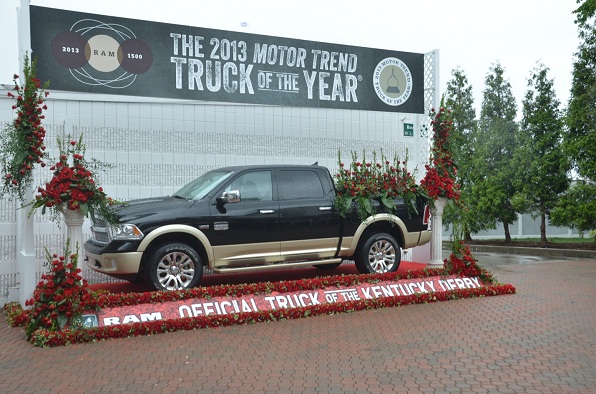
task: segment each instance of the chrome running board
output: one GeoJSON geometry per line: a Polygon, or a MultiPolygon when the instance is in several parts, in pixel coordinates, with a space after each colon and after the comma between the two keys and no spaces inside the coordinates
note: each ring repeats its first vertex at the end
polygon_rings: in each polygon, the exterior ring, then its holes
{"type": "Polygon", "coordinates": [[[284,268],[306,266],[329,264],[340,263],[344,260],[340,258],[335,258],[333,259],[325,259],[321,260],[305,261],[282,263],[274,263],[263,265],[257,265],[237,267],[228,267],[214,268],[211,270],[215,273],[235,272],[246,271],[251,271],[264,270],[284,268]]]}

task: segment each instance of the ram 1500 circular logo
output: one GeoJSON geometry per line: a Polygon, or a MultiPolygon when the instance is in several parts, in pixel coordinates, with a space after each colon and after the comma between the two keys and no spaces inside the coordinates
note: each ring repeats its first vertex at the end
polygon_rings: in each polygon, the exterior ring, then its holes
{"type": "Polygon", "coordinates": [[[149,70],[153,62],[153,55],[149,45],[135,36],[134,32],[122,25],[102,22],[98,20],[88,19],[82,19],[73,24],[70,30],[58,33],[52,40],[51,49],[53,56],[60,65],[69,69],[72,76],[82,83],[89,85],[99,85],[116,89],[128,87],[134,82],[138,74],[142,74],[149,70]]]}

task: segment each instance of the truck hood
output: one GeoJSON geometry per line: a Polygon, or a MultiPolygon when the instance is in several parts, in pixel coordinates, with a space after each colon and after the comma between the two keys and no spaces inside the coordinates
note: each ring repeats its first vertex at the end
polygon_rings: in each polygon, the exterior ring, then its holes
{"type": "Polygon", "coordinates": [[[116,209],[115,213],[120,223],[137,222],[151,216],[156,217],[164,215],[171,218],[173,210],[179,212],[176,216],[183,215],[196,201],[168,196],[165,197],[148,198],[128,201],[116,209]]]}

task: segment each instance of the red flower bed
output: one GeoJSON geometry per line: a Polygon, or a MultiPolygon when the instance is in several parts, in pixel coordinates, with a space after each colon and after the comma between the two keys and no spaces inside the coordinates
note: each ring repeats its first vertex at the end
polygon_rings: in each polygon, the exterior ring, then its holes
{"type": "Polygon", "coordinates": [[[112,338],[120,338],[169,332],[214,327],[221,327],[235,325],[252,324],[260,322],[293,319],[314,316],[326,315],[415,304],[444,301],[462,298],[490,296],[515,293],[515,289],[512,285],[504,284],[499,284],[475,289],[455,290],[439,293],[426,293],[400,297],[389,297],[345,302],[341,303],[317,305],[306,307],[291,308],[272,311],[246,312],[228,315],[213,315],[174,319],[162,321],[154,321],[76,330],[51,331],[47,330],[37,330],[32,342],[35,346],[49,347],[94,341],[112,338]]]}
{"type": "MultiPolygon", "coordinates": [[[[289,292],[301,290],[310,290],[341,286],[348,287],[363,283],[372,283],[439,276],[455,275],[463,277],[478,276],[484,281],[485,287],[462,289],[439,292],[416,293],[411,295],[348,301],[344,302],[274,310],[236,313],[221,315],[209,315],[115,325],[93,328],[58,328],[54,326],[37,328],[31,335],[30,340],[34,345],[45,347],[57,346],[115,338],[154,334],[175,331],[253,323],[350,312],[372,309],[451,300],[463,298],[489,296],[515,293],[515,286],[497,283],[491,274],[477,265],[468,248],[458,242],[449,259],[445,260],[446,269],[427,269],[398,273],[333,276],[299,280],[207,287],[168,292],[154,292],[119,294],[96,293],[93,297],[85,299],[89,307],[103,308],[154,303],[162,303],[196,298],[207,299],[222,296],[234,296],[239,297],[254,294],[266,294],[274,292],[289,292]]],[[[31,321],[32,311],[23,311],[19,305],[14,303],[5,305],[5,313],[11,326],[22,326],[31,321]]]]}

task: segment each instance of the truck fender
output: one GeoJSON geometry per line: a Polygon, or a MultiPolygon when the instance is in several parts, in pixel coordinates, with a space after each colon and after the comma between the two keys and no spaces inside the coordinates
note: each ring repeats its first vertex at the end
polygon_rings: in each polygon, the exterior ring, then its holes
{"type": "Polygon", "coordinates": [[[139,246],[138,251],[143,253],[152,242],[159,237],[166,234],[177,233],[185,233],[191,235],[197,239],[203,246],[207,255],[208,265],[211,266],[213,262],[213,249],[206,235],[201,231],[194,227],[186,225],[167,225],[158,228],[152,231],[146,236],[144,237],[139,246]]]}
{"type": "MultiPolygon", "coordinates": [[[[381,213],[369,217],[362,222],[357,229],[352,239],[351,245],[346,255],[353,256],[362,236],[368,228],[372,225],[376,223],[383,222],[388,222],[392,225],[397,227],[401,235],[397,237],[398,243],[402,238],[405,244],[408,244],[408,240],[405,238],[408,233],[405,223],[397,216],[386,213],[381,213]]],[[[406,247],[406,245],[402,245],[402,247],[406,247]]]]}

